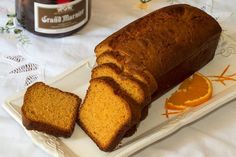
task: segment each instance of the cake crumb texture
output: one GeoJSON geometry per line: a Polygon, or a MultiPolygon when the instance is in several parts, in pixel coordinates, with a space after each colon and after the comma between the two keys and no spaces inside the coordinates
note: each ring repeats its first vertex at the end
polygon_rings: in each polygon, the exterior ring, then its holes
{"type": "Polygon", "coordinates": [[[37,82],[28,88],[26,92],[24,97],[24,101],[23,105],[21,109],[22,113],[23,125],[29,130],[36,130],[44,132],[52,135],[57,136],[70,137],[74,129],[76,118],[81,100],[79,97],[74,94],[62,91],[58,89],[49,86],[41,82],[37,82]]]}

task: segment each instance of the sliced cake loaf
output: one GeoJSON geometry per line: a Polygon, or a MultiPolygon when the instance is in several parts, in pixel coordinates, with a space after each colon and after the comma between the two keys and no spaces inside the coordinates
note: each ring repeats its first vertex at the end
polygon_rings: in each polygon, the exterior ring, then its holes
{"type": "MultiPolygon", "coordinates": [[[[222,30],[216,20],[200,9],[184,4],[178,4],[176,5],[168,6],[153,12],[127,25],[104,40],[96,46],[95,51],[98,65],[102,65],[106,63],[112,63],[119,67],[121,71],[129,74],[147,85],[152,94],[152,100],[159,97],[208,63],[214,56],[218,41],[222,30]]],[[[89,90],[84,104],[85,108],[82,107],[79,118],[83,125],[81,125],[102,150],[111,151],[124,135],[125,131],[117,131],[123,128],[123,123],[128,124],[126,119],[122,118],[127,111],[122,109],[117,110],[117,104],[124,106],[130,106],[130,103],[126,101],[125,105],[120,104],[121,96],[116,94],[106,94],[109,93],[114,93],[114,87],[110,88],[105,88],[104,83],[96,81],[89,90]],[[110,106],[116,104],[114,108],[110,106]]],[[[135,124],[133,127],[124,127],[130,132],[136,129],[135,124]]],[[[121,88],[117,84],[117,89],[121,88]]],[[[110,79],[115,83],[114,79],[110,79]]],[[[126,131],[127,136],[129,135],[126,131]]]]}
{"type": "Polygon", "coordinates": [[[78,119],[78,123],[81,127],[91,138],[97,145],[101,150],[106,151],[112,151],[116,147],[123,137],[128,130],[135,125],[140,121],[140,111],[137,107],[136,102],[131,99],[122,91],[117,83],[112,79],[108,77],[101,77],[99,78],[92,79],[84,101],[80,108],[78,119]]]}
{"type": "Polygon", "coordinates": [[[119,67],[112,63],[105,63],[107,64],[102,64],[94,68],[92,72],[92,78],[106,77],[110,77],[111,78],[118,84],[119,84],[120,88],[127,93],[128,97],[129,96],[138,103],[141,108],[141,109],[148,104],[151,100],[151,95],[147,88],[146,84],[145,84],[129,75],[126,74],[121,71],[119,67]]]}
{"type": "Polygon", "coordinates": [[[142,64],[137,64],[130,59],[130,57],[122,55],[117,51],[107,51],[100,55],[97,59],[97,64],[99,65],[107,63],[111,63],[115,64],[121,69],[125,72],[130,74],[131,75],[135,78],[139,80],[147,85],[149,90],[151,93],[152,95],[157,89],[157,84],[155,79],[149,71],[145,70],[145,67],[142,67],[142,64]]]}
{"type": "Polygon", "coordinates": [[[35,130],[39,131],[59,137],[59,136],[66,137],[70,137],[74,129],[75,124],[81,99],[77,96],[71,93],[61,91],[61,90],[48,86],[41,82],[38,82],[29,87],[25,93],[23,105],[21,109],[22,115],[23,125],[29,130],[35,130]]]}

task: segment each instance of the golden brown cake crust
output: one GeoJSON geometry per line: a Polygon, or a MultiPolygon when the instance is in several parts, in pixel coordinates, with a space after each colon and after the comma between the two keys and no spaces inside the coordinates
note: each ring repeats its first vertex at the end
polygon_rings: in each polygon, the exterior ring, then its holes
{"type": "Polygon", "coordinates": [[[215,19],[199,9],[185,4],[178,4],[176,5],[168,6],[153,12],[135,21],[113,34],[96,46],[95,51],[97,56],[99,56],[107,50],[111,50],[118,51],[130,57],[135,61],[139,60],[150,72],[156,79],[190,57],[205,43],[212,39],[212,37],[220,34],[221,28],[215,19]]]}
{"type": "Polygon", "coordinates": [[[70,137],[72,134],[74,130],[75,123],[77,118],[77,114],[79,109],[79,106],[81,102],[81,99],[76,95],[72,93],[62,91],[56,88],[51,87],[42,82],[37,82],[28,88],[24,97],[24,100],[23,105],[21,109],[22,115],[22,122],[26,129],[29,130],[35,130],[43,132],[57,137],[70,137]],[[72,125],[71,125],[69,130],[64,130],[52,125],[48,123],[43,122],[35,121],[26,116],[27,114],[26,115],[27,110],[25,110],[25,108],[26,102],[30,100],[31,99],[28,95],[27,93],[32,91],[38,86],[44,86],[44,87],[53,89],[58,92],[69,95],[75,98],[77,103],[77,107],[74,113],[72,121],[73,121],[72,125]]]}

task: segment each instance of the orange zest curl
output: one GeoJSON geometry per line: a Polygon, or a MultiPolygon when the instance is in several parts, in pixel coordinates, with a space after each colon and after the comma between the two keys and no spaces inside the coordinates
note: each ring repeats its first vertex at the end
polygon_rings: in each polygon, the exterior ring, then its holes
{"type": "Polygon", "coordinates": [[[166,116],[166,118],[169,118],[169,115],[175,115],[181,113],[181,111],[177,111],[169,112],[167,108],[166,111],[166,113],[161,114],[166,116]]]}
{"type": "Polygon", "coordinates": [[[230,65],[228,65],[219,76],[217,75],[209,76],[207,77],[214,78],[212,81],[217,82],[219,82],[225,86],[226,86],[226,83],[224,82],[229,81],[236,81],[236,79],[232,77],[236,76],[236,73],[234,73],[230,75],[225,75],[228,70],[230,67],[230,65]]]}

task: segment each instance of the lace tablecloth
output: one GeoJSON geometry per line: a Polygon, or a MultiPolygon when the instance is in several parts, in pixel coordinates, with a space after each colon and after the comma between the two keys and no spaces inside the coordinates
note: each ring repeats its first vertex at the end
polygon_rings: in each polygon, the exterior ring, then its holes
{"type": "MultiPolygon", "coordinates": [[[[222,26],[224,34],[236,41],[236,29],[233,27],[236,26],[236,4],[235,0],[176,0],[153,0],[147,3],[148,5],[146,9],[138,8],[139,0],[131,0],[127,1],[123,0],[116,1],[102,0],[104,1],[92,0],[92,16],[90,21],[83,30],[69,37],[54,39],[36,36],[26,31],[16,24],[14,14],[14,0],[1,0],[0,7],[0,101],[2,105],[5,99],[9,96],[25,88],[36,81],[45,81],[61,73],[83,59],[93,55],[93,49],[103,39],[120,28],[134,20],[160,7],[177,3],[187,3],[198,7],[207,12],[216,18],[222,26]]],[[[215,156],[213,157],[232,156],[236,156],[236,124],[235,120],[236,110],[236,101],[232,101],[218,110],[194,123],[185,127],[176,133],[134,154],[135,157],[148,156],[159,156],[170,157],[175,156],[185,157],[215,156]]],[[[26,156],[43,157],[48,155],[32,143],[32,142],[15,120],[8,115],[1,107],[0,110],[0,127],[1,131],[0,138],[0,156],[7,157],[21,157],[26,156]]]]}

